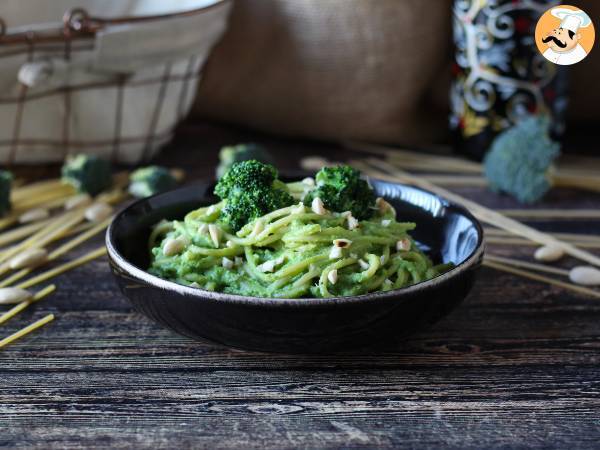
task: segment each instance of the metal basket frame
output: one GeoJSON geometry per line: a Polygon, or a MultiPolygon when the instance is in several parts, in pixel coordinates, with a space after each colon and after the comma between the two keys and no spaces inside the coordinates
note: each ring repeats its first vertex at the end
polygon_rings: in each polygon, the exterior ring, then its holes
{"type": "MultiPolygon", "coordinates": [[[[128,80],[126,75],[118,75],[112,81],[81,84],[74,86],[64,86],[30,94],[27,85],[19,83],[17,95],[0,97],[0,104],[16,104],[16,109],[11,140],[0,140],[0,146],[10,147],[4,164],[11,167],[15,162],[19,145],[44,145],[63,148],[63,157],[68,156],[72,151],[83,152],[90,148],[111,146],[111,160],[116,161],[119,156],[120,146],[125,143],[144,143],[144,148],[138,162],[147,161],[155,142],[165,142],[170,136],[172,132],[157,134],[156,129],[165,97],[168,84],[173,81],[182,81],[177,108],[177,124],[181,121],[185,113],[183,106],[191,82],[199,80],[201,66],[196,66],[197,56],[191,56],[188,61],[187,68],[183,74],[172,74],[172,62],[165,63],[162,76],[134,81],[128,80]],[[117,88],[117,104],[115,113],[114,136],[110,140],[80,141],[70,139],[71,96],[73,91],[96,88],[111,88],[117,88]],[[61,140],[28,139],[21,139],[21,132],[25,102],[52,95],[63,95],[64,110],[61,140]],[[159,84],[158,93],[147,132],[143,135],[132,137],[121,137],[121,130],[123,107],[123,91],[125,86],[138,86],[143,84],[159,84]]],[[[146,22],[198,14],[221,4],[216,3],[204,7],[186,11],[160,15],[133,17],[103,18],[90,16],[85,9],[79,8],[70,9],[64,13],[62,28],[39,30],[29,30],[10,33],[4,20],[0,17],[0,58],[26,53],[27,61],[32,62],[36,52],[62,51],[63,58],[68,61],[74,52],[94,49],[90,42],[106,25],[146,22]]]]}

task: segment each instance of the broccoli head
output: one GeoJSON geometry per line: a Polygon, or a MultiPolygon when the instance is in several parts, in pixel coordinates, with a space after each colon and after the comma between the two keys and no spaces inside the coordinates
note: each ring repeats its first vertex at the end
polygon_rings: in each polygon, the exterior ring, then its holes
{"type": "Polygon", "coordinates": [[[248,143],[246,144],[239,144],[232,146],[226,146],[221,148],[219,155],[220,162],[216,170],[216,176],[218,178],[224,175],[234,163],[250,160],[255,160],[267,164],[273,164],[273,158],[263,146],[253,143],[248,143]]]}
{"type": "Polygon", "coordinates": [[[277,179],[278,173],[274,167],[255,160],[249,160],[234,164],[221,178],[215,188],[215,194],[225,201],[225,205],[221,213],[221,222],[236,232],[244,225],[252,220],[277,209],[292,205],[294,201],[293,197],[285,190],[285,186],[277,179]]]}
{"type": "Polygon", "coordinates": [[[365,180],[361,179],[361,175],[359,171],[349,166],[339,166],[335,167],[325,167],[318,172],[315,177],[316,183],[316,187],[312,190],[308,192],[304,199],[305,205],[310,205],[314,198],[320,198],[327,209],[338,212],[351,211],[353,216],[358,219],[362,220],[370,218],[374,212],[375,194],[373,190],[365,180]]]}
{"type": "Polygon", "coordinates": [[[130,176],[129,192],[134,196],[138,198],[144,198],[173,188],[177,185],[177,181],[171,171],[164,167],[160,166],[148,166],[134,171],[130,176]]]}
{"type": "Polygon", "coordinates": [[[94,196],[109,187],[112,183],[111,167],[109,162],[94,155],[89,155],[81,154],[76,156],[68,158],[62,168],[62,179],[65,183],[70,184],[80,192],[84,192],[94,196]]]}
{"type": "Polygon", "coordinates": [[[490,150],[484,160],[484,172],[491,188],[496,191],[500,191],[510,194],[522,203],[532,203],[537,201],[550,189],[551,185],[548,172],[554,160],[560,153],[560,145],[551,139],[548,133],[548,118],[544,116],[532,116],[522,120],[512,127],[499,134],[493,142],[490,150]]]}
{"type": "Polygon", "coordinates": [[[4,215],[4,214],[10,210],[11,206],[10,198],[13,176],[11,172],[3,170],[0,170],[0,216],[4,215]]]}

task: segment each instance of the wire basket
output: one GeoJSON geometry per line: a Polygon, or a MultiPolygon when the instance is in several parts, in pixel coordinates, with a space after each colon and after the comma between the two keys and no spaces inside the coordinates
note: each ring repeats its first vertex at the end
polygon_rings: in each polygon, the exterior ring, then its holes
{"type": "MultiPolygon", "coordinates": [[[[11,5],[15,16],[22,15],[25,3],[9,0],[0,23],[0,164],[31,163],[61,161],[70,153],[94,153],[121,163],[139,163],[149,160],[172,136],[173,130],[190,109],[204,62],[210,50],[224,32],[231,4],[229,0],[182,1],[189,8],[150,14],[143,13],[156,9],[155,0],[139,0],[103,2],[87,0],[89,8],[68,8],[64,14],[62,24],[27,23],[11,28],[11,5]],[[122,9],[124,5],[135,13],[127,16],[101,17],[91,9],[111,6],[122,9]]],[[[60,0],[52,6],[68,5],[73,0],[60,0]]]]}

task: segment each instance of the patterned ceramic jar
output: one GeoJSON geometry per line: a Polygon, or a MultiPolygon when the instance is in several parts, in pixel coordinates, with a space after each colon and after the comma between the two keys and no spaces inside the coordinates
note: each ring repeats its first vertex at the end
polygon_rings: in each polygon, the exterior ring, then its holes
{"type": "Polygon", "coordinates": [[[453,9],[454,23],[455,61],[453,67],[453,79],[450,95],[451,104],[450,127],[456,139],[456,147],[459,152],[478,159],[483,157],[497,134],[523,117],[533,114],[548,114],[551,119],[551,133],[555,138],[561,136],[564,130],[564,115],[567,103],[565,68],[548,62],[537,50],[534,36],[536,22],[541,15],[557,2],[542,0],[455,0],[453,9]]]}

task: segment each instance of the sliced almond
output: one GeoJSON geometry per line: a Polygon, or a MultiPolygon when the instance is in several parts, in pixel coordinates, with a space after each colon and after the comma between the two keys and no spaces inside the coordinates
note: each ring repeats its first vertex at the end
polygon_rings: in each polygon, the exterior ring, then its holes
{"type": "Polygon", "coordinates": [[[234,260],[234,264],[237,266],[241,266],[243,263],[243,258],[239,256],[235,256],[234,260]]]}
{"type": "Polygon", "coordinates": [[[348,229],[351,230],[355,230],[359,225],[359,221],[351,215],[350,214],[347,218],[348,229]]]}
{"type": "Polygon", "coordinates": [[[410,250],[411,246],[411,241],[407,238],[405,238],[398,241],[397,240],[396,246],[396,250],[399,251],[406,251],[410,250]]]}
{"type": "Polygon", "coordinates": [[[206,235],[208,232],[208,225],[205,223],[201,223],[198,228],[197,232],[201,235],[206,235]]]}
{"type": "Polygon", "coordinates": [[[342,248],[334,245],[331,249],[329,254],[329,258],[332,259],[338,259],[342,257],[342,248]]]}
{"type": "Polygon", "coordinates": [[[330,271],[327,276],[328,281],[332,284],[336,284],[336,283],[338,279],[338,273],[337,269],[334,269],[330,271]]]}
{"type": "Polygon", "coordinates": [[[229,269],[233,268],[234,264],[234,262],[230,259],[226,257],[223,257],[222,260],[222,265],[224,268],[229,269]]]}
{"type": "Polygon", "coordinates": [[[361,268],[361,269],[365,270],[369,269],[370,265],[364,260],[359,258],[358,263],[361,268]]]}
{"type": "Polygon", "coordinates": [[[320,198],[316,197],[317,198],[314,198],[311,204],[311,208],[312,210],[315,214],[324,215],[328,212],[327,211],[324,206],[324,204],[320,198]]]}
{"type": "Polygon", "coordinates": [[[384,227],[388,227],[391,223],[391,220],[389,219],[385,219],[381,221],[381,225],[384,227]]]}
{"type": "Polygon", "coordinates": [[[256,267],[262,272],[273,272],[275,267],[275,262],[271,260],[263,263],[256,267]]]}
{"type": "Polygon", "coordinates": [[[50,216],[48,209],[44,208],[33,208],[20,215],[17,221],[22,224],[34,222],[46,219],[50,216]]]}
{"type": "Polygon", "coordinates": [[[86,209],[84,215],[87,220],[91,222],[100,222],[108,218],[113,212],[113,208],[106,203],[102,202],[95,202],[90,206],[86,209]]]}
{"type": "Polygon", "coordinates": [[[10,304],[19,303],[32,298],[32,293],[24,289],[15,287],[6,287],[4,288],[0,288],[0,304],[10,304]]]}
{"type": "Polygon", "coordinates": [[[315,182],[314,178],[310,177],[307,177],[302,180],[302,183],[308,186],[313,187],[315,186],[315,182]]]}
{"type": "Polygon", "coordinates": [[[37,266],[47,261],[48,253],[45,249],[41,248],[30,248],[15,256],[8,261],[9,268],[14,270],[26,268],[32,268],[37,266]]]}
{"type": "Polygon", "coordinates": [[[172,256],[176,255],[180,253],[184,250],[185,246],[183,242],[179,239],[167,238],[163,246],[163,254],[166,256],[172,256]]]}

